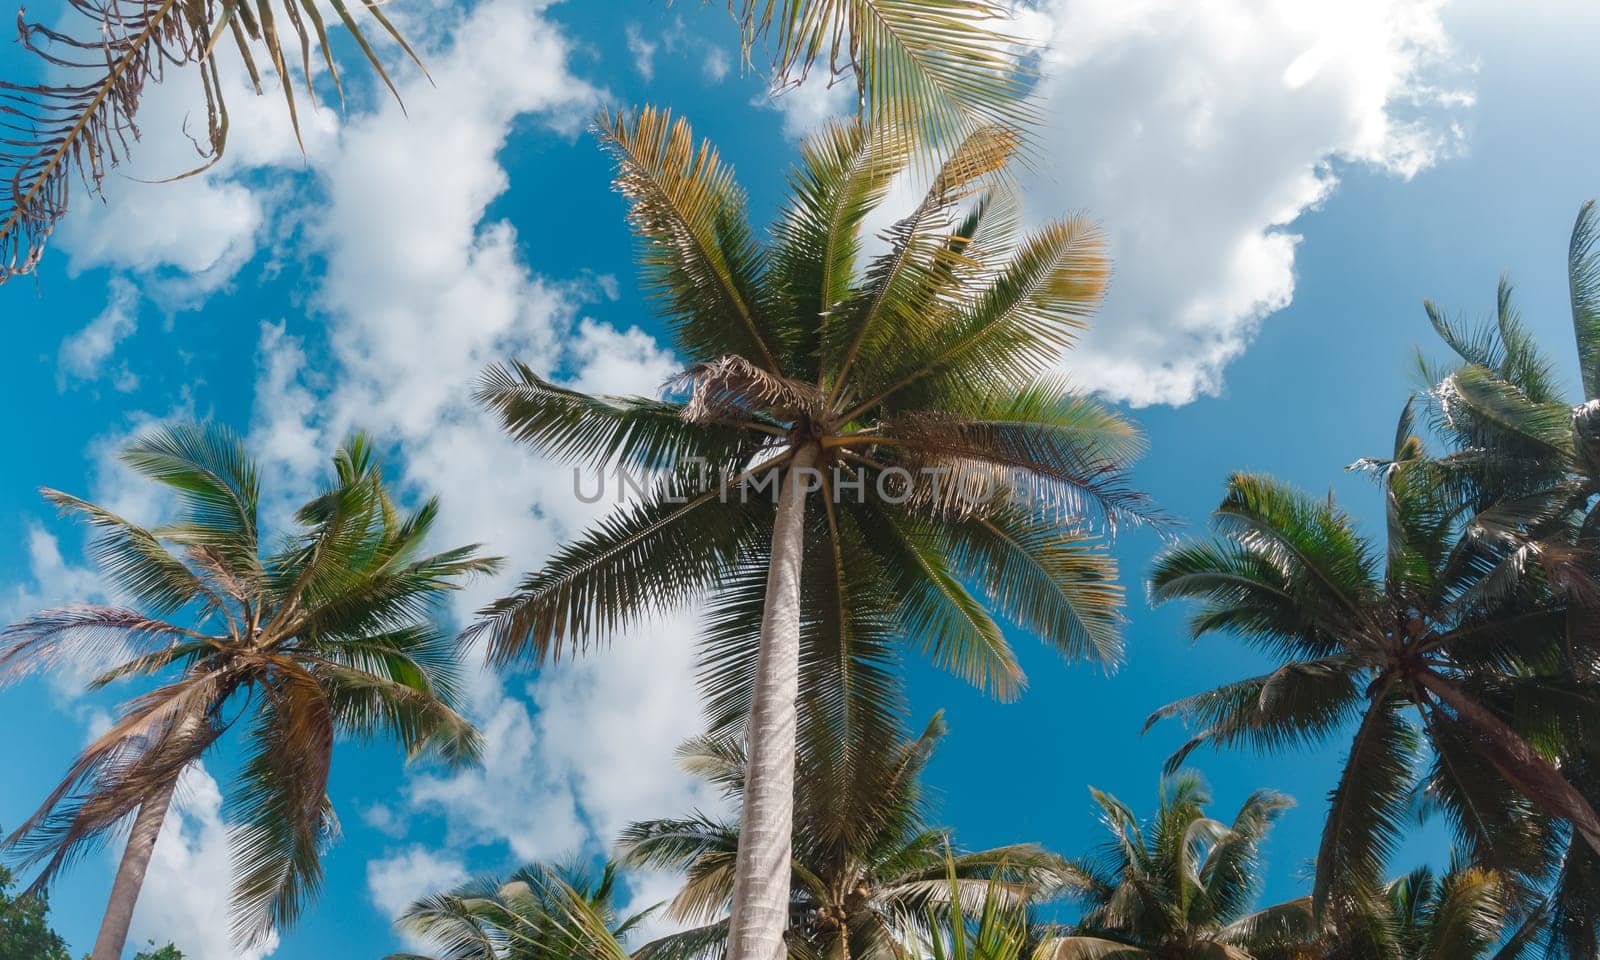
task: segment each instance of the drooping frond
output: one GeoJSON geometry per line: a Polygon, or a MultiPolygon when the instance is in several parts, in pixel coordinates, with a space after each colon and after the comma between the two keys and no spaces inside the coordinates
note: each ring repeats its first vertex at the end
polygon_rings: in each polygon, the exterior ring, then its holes
{"type": "Polygon", "coordinates": [[[1120,632],[1123,589],[1117,579],[1115,562],[1101,539],[1021,511],[998,511],[987,515],[941,525],[935,534],[957,575],[977,583],[985,599],[1002,615],[1031,632],[1070,660],[1085,660],[1111,669],[1120,663],[1123,650],[1120,632]]]}
{"type": "Polygon", "coordinates": [[[746,56],[763,42],[770,42],[774,82],[779,88],[803,82],[816,67],[827,71],[826,83],[854,75],[864,111],[873,121],[888,120],[922,125],[935,142],[951,140],[984,123],[1027,124],[1035,113],[1027,97],[1033,79],[1025,70],[1024,44],[1002,29],[1010,14],[1005,6],[992,0],[741,0],[733,8],[743,29],[746,56]]]}
{"type": "Polygon", "coordinates": [[[230,797],[234,883],[232,925],[235,943],[242,945],[258,944],[276,928],[290,926],[318,892],[322,880],[321,853],[338,828],[327,792],[336,727],[331,708],[316,678],[280,660],[273,672],[272,682],[260,686],[264,700],[255,719],[237,793],[230,797]]]}
{"type": "Polygon", "coordinates": [[[33,889],[44,889],[63,870],[101,842],[116,825],[150,799],[172,789],[182,771],[203,754],[221,733],[212,706],[236,685],[237,679],[226,675],[206,674],[188,676],[139,696],[125,706],[117,720],[85,748],[37,810],[0,845],[0,852],[18,855],[25,864],[41,864],[33,889]]]}
{"type": "Polygon", "coordinates": [[[669,467],[692,457],[701,457],[711,464],[723,465],[737,455],[743,441],[736,428],[718,429],[713,423],[687,424],[681,404],[640,396],[594,397],[555,385],[518,360],[490,367],[481,375],[476,400],[494,412],[509,435],[549,455],[599,467],[613,464],[642,470],[669,467]]]}
{"type": "Polygon", "coordinates": [[[537,662],[560,655],[569,644],[580,649],[652,612],[665,612],[711,585],[769,524],[773,505],[734,481],[723,490],[714,483],[706,490],[691,477],[668,477],[642,501],[622,508],[598,523],[588,534],[560,549],[542,569],[524,578],[516,592],[485,607],[466,637],[485,636],[492,657],[501,663],[524,654],[537,662]]]}
{"type": "MultiPolygon", "coordinates": [[[[49,83],[29,84],[0,79],[0,114],[5,116],[0,144],[0,281],[34,271],[51,231],[67,212],[74,179],[96,195],[107,173],[127,160],[139,135],[138,114],[147,86],[164,82],[168,71],[194,70],[199,74],[205,120],[204,133],[197,137],[184,130],[199,149],[198,170],[173,172],[180,178],[198,173],[221,159],[227,142],[229,115],[216,51],[226,33],[260,94],[263,74],[255,62],[258,57],[278,80],[297,138],[300,124],[287,40],[298,40],[302,77],[313,102],[311,46],[319,47],[336,87],[340,82],[318,0],[283,0],[279,11],[271,0],[69,0],[62,30],[18,19],[22,44],[56,74],[49,83]]],[[[344,0],[328,1],[384,82],[395,89],[344,0]]],[[[408,53],[412,52],[384,14],[378,0],[362,0],[366,10],[408,53]]]]}
{"type": "Polygon", "coordinates": [[[1357,909],[1377,891],[1383,870],[1402,835],[1404,815],[1415,773],[1414,766],[1419,745],[1417,733],[1400,711],[1403,705],[1394,697],[1381,692],[1374,697],[1353,739],[1340,780],[1332,794],[1317,858],[1314,908],[1319,920],[1336,919],[1357,909]]]}

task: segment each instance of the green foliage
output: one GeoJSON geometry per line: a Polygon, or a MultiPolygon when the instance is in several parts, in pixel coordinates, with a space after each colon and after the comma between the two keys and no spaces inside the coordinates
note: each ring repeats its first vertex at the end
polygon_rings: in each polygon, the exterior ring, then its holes
{"type": "Polygon", "coordinates": [[[135,954],[133,960],[184,960],[184,954],[176,948],[175,944],[169,943],[157,949],[152,941],[146,949],[135,954]]]}
{"type": "Polygon", "coordinates": [[[1260,790],[1249,798],[1230,823],[1209,819],[1203,810],[1211,798],[1199,775],[1182,771],[1162,781],[1158,811],[1145,822],[1114,796],[1090,788],[1109,836],[1096,853],[1072,862],[1068,886],[1084,904],[1083,917],[1069,929],[1045,934],[1034,956],[1039,960],[1093,960],[1104,957],[1151,958],[1182,960],[1289,957],[1316,937],[1308,897],[1253,910],[1261,882],[1261,846],[1270,828],[1293,803],[1287,796],[1260,790]]]}
{"type": "Polygon", "coordinates": [[[412,953],[391,954],[385,960],[626,960],[627,954],[620,941],[649,915],[650,910],[621,919],[615,911],[616,868],[608,863],[598,876],[578,865],[531,864],[503,878],[487,878],[416,900],[396,921],[397,927],[409,936],[432,945],[437,952],[431,956],[412,953]]]}
{"type": "Polygon", "coordinates": [[[1051,371],[1100,299],[1109,271],[1100,234],[1079,218],[1018,237],[1001,173],[1018,143],[1014,133],[988,125],[975,130],[947,157],[920,205],[889,232],[890,249],[860,265],[863,223],[913,157],[920,132],[894,123],[829,125],[806,143],[772,241],[762,245],[746,220],[744,193],[714,148],[667,112],[648,109],[598,119],[601,139],[616,161],[645,281],[689,366],[669,399],[580,396],[514,364],[489,370],[478,394],[513,436],[548,454],[594,466],[657,469],[652,490],[571,542],[472,626],[497,660],[539,663],[588,646],[652,613],[711,596],[702,674],[715,730],[743,723],[759,639],[774,510],[770,490],[802,446],[816,445],[823,489],[807,500],[802,567],[802,724],[843,729],[845,713],[876,718],[876,741],[890,742],[902,716],[894,667],[903,643],[1002,699],[1016,696],[1026,681],[995,617],[1020,625],[1069,658],[1112,665],[1120,658],[1120,585],[1095,523],[1147,522],[1160,514],[1125,482],[1125,466],[1141,450],[1137,430],[1109,407],[1075,393],[1051,371]],[[975,476],[993,495],[981,501],[971,486],[929,478],[975,476]],[[858,471],[864,482],[859,496],[842,489],[858,471]]]}
{"type": "Polygon", "coordinates": [[[0,960],[70,960],[65,941],[48,926],[49,905],[46,896],[13,892],[14,877],[10,871],[0,865],[0,960]]]}
{"type": "Polygon", "coordinates": [[[70,660],[107,664],[95,687],[127,677],[151,678],[157,685],[128,702],[110,729],[88,746],[35,814],[5,842],[5,849],[42,868],[37,883],[46,883],[150,797],[171,788],[179,774],[235,726],[244,731],[242,770],[228,799],[235,867],[234,932],[245,943],[293,921],[321,884],[320,854],[337,825],[326,790],[336,738],[393,739],[408,753],[458,766],[476,759],[479,735],[459,713],[458,648],[439,622],[440,603],[467,578],[497,565],[470,546],[430,554],[423,549],[439,507],[431,500],[408,512],[394,504],[369,441],[356,435],[335,453],[330,483],[295,514],[293,527],[267,544],[259,529],[259,473],[237,437],[215,426],[174,425],[153,430],[129,444],[122,460],[174,496],[180,515],[167,525],[147,528],[65,492],[45,491],[51,502],[84,519],[96,533],[91,552],[108,578],[144,609],[78,604],[38,612],[0,631],[0,683],[70,660]]]}
{"type": "MultiPolygon", "coordinates": [[[[1016,844],[980,851],[953,851],[946,831],[932,827],[920,776],[946,727],[937,715],[920,735],[867,749],[852,735],[804,743],[796,783],[790,925],[786,935],[792,957],[889,956],[900,941],[932,926],[947,925],[959,899],[971,902],[989,895],[1014,910],[1063,884],[1065,863],[1033,844],[1016,844]]],[[[740,831],[738,822],[698,815],[641,822],[626,827],[618,843],[622,864],[636,868],[682,872],[683,888],[668,906],[672,919],[693,926],[643,945],[635,954],[636,960],[696,960],[719,957],[725,949],[740,831]]],[[[744,787],[745,750],[737,738],[715,735],[687,743],[680,752],[686,767],[722,787],[729,801],[739,802],[744,787]]]]}

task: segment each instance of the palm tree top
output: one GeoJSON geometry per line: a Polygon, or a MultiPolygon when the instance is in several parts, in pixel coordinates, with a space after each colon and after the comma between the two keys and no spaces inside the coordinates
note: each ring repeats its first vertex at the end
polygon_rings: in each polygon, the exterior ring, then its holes
{"type": "MultiPolygon", "coordinates": [[[[952,906],[952,896],[973,907],[992,895],[1016,907],[1054,891],[1064,882],[1062,860],[1032,843],[1018,843],[977,851],[955,849],[948,830],[934,826],[920,776],[946,730],[942,714],[936,714],[920,734],[855,752],[844,748],[849,735],[815,730],[799,752],[794,815],[790,942],[792,956],[830,956],[847,943],[849,956],[892,955],[893,946],[952,906]]],[[[698,813],[689,816],[634,823],[618,839],[619,859],[625,866],[683,871],[684,885],[668,906],[674,918],[697,926],[646,945],[639,953],[641,960],[678,960],[714,956],[724,943],[727,911],[734,885],[733,867],[740,836],[739,824],[698,813]]],[[[746,752],[738,736],[718,734],[691,740],[679,750],[684,766],[739,800],[744,789],[746,752]]]]}
{"type": "Polygon", "coordinates": [[[164,426],[134,439],[121,454],[124,464],[173,493],[179,514],[171,523],[147,528],[72,494],[46,489],[46,498],[94,528],[91,556],[129,606],[74,604],[35,613],[0,631],[0,683],[66,662],[107,664],[92,684],[95,689],[128,677],[161,678],[160,684],[126,702],[117,721],[84,750],[59,786],[5,844],[43,867],[37,884],[43,884],[151,796],[166,788],[242,717],[250,718],[240,788],[229,797],[235,854],[237,931],[247,941],[293,919],[321,881],[318,856],[335,826],[325,789],[336,737],[393,738],[413,757],[430,756],[456,766],[475,760],[481,741],[459,713],[458,662],[453,637],[439,625],[440,601],[466,577],[494,570],[498,563],[470,546],[429,554],[423,549],[439,507],[433,499],[407,512],[391,500],[370,441],[357,434],[334,454],[332,482],[294,514],[295,527],[270,545],[262,543],[259,473],[239,439],[223,427],[208,424],[164,426]]]}
{"type": "Polygon", "coordinates": [[[1155,816],[1143,821],[1115,796],[1090,788],[1108,836],[1091,856],[1074,861],[1071,878],[1086,911],[1070,931],[1044,939],[1035,955],[1042,960],[1088,960],[1101,957],[1250,960],[1307,940],[1312,927],[1309,897],[1252,910],[1261,886],[1261,847],[1271,827],[1294,801],[1271,790],[1259,790],[1248,798],[1230,823],[1213,819],[1204,814],[1212,796],[1199,774],[1182,770],[1163,779],[1155,816]]]}
{"type": "Polygon", "coordinates": [[[747,224],[744,194],[714,148],[665,110],[601,115],[599,137],[617,161],[617,188],[627,200],[646,289],[666,320],[687,368],[669,398],[590,397],[558,387],[519,363],[493,367],[478,394],[516,438],[576,462],[667,471],[653,497],[628,506],[568,547],[474,625],[498,660],[556,657],[646,613],[670,608],[720,583],[713,631],[744,632],[761,577],[771,503],[718,495],[812,466],[822,485],[807,523],[816,610],[834,608],[832,632],[875,640],[897,630],[960,675],[1009,698],[1023,680],[999,628],[965,585],[975,582],[1002,613],[1072,656],[1115,662],[1120,591],[1084,523],[1141,523],[1162,517],[1126,480],[1122,466],[1143,447],[1138,431],[1116,412],[1072,390],[1053,369],[1099,303],[1109,272],[1100,235],[1083,217],[1060,221],[1020,240],[995,177],[1019,142],[1006,128],[982,126],[949,153],[921,201],[885,234],[887,249],[867,257],[863,223],[910,161],[918,134],[890,124],[831,123],[805,143],[790,179],[792,194],[765,244],[747,224]],[[859,475],[867,489],[860,497],[843,485],[859,475]],[[695,482],[690,457],[712,481],[695,482]],[[884,604],[899,613],[855,613],[884,604]]]}
{"type": "Polygon", "coordinates": [[[391,954],[384,960],[610,960],[614,954],[627,955],[619,943],[657,910],[650,908],[621,918],[615,904],[618,876],[615,863],[605,863],[597,872],[590,865],[575,860],[566,863],[532,863],[501,877],[484,876],[453,889],[418,898],[395,920],[398,930],[435,948],[428,955],[408,952],[391,954]]]}

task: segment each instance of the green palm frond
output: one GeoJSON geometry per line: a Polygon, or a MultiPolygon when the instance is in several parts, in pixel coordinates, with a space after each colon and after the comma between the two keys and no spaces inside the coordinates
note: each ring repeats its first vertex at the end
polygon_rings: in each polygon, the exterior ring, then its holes
{"type": "Polygon", "coordinates": [[[773,82],[779,88],[804,81],[814,69],[827,70],[831,82],[853,72],[862,110],[870,119],[921,125],[936,142],[951,139],[983,123],[1028,123],[1035,114],[1028,97],[1033,78],[1024,70],[1023,43],[1000,29],[1009,16],[1007,8],[990,0],[742,0],[732,8],[742,27],[747,58],[763,42],[771,45],[773,82]]]}
{"type": "Polygon", "coordinates": [[[1383,870],[1403,833],[1405,808],[1416,773],[1415,768],[1419,743],[1417,733],[1400,712],[1400,705],[1392,696],[1375,696],[1353,738],[1340,780],[1330,797],[1330,807],[1317,857],[1314,908],[1318,918],[1333,917],[1354,909],[1377,889],[1383,870]]]}
{"type": "Polygon", "coordinates": [[[1600,399],[1600,225],[1597,221],[1595,202],[1592,198],[1582,206],[1574,224],[1569,245],[1568,270],[1572,315],[1584,396],[1588,400],[1600,399]]]}
{"type": "Polygon", "coordinates": [[[1073,660],[1087,660],[1109,668],[1121,663],[1122,647],[1119,631],[1123,590],[1117,581],[1115,562],[1100,539],[1022,511],[1010,510],[942,525],[936,531],[954,572],[977,583],[985,598],[997,611],[1073,660]]]}
{"type": "Polygon", "coordinates": [[[525,653],[537,661],[559,656],[569,644],[578,649],[651,613],[668,611],[710,586],[770,523],[772,504],[755,493],[743,504],[740,483],[729,483],[733,495],[723,498],[717,486],[702,491],[691,477],[667,477],[647,499],[617,511],[579,540],[565,546],[538,572],[523,579],[515,593],[484,608],[465,636],[486,638],[492,657],[501,662],[525,653]]]}
{"type": "Polygon", "coordinates": [[[736,429],[717,430],[714,425],[692,425],[683,421],[683,405],[644,397],[593,397],[552,384],[518,361],[490,367],[482,374],[476,400],[496,414],[507,434],[549,455],[586,464],[614,463],[640,469],[655,469],[679,463],[691,457],[702,457],[709,464],[725,464],[740,453],[744,440],[736,429]]]}
{"type": "Polygon", "coordinates": [[[629,115],[604,113],[595,121],[602,143],[613,156],[618,168],[616,187],[630,204],[628,221],[640,239],[639,256],[649,294],[659,302],[678,342],[692,362],[713,360],[727,354],[740,354],[770,370],[775,370],[783,339],[762,314],[758,285],[764,275],[766,257],[745,220],[745,197],[715,149],[707,142],[696,143],[686,120],[648,106],[629,115]]]}

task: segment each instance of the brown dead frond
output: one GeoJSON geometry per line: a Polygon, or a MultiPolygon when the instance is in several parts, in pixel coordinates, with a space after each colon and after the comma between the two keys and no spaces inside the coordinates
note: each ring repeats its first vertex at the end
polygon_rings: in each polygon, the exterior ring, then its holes
{"type": "Polygon", "coordinates": [[[746,419],[753,415],[768,414],[781,421],[820,416],[824,403],[823,393],[813,384],[771,373],[738,355],[729,355],[710,362],[696,365],[674,379],[671,386],[690,386],[692,394],[682,413],[682,419],[692,423],[715,423],[733,419],[746,419]]]}
{"type": "MultiPolygon", "coordinates": [[[[107,172],[126,161],[140,135],[137,116],[147,85],[163,83],[168,70],[197,69],[201,78],[206,119],[204,134],[191,136],[200,157],[196,168],[170,178],[181,179],[203,171],[222,158],[230,125],[215,49],[224,36],[230,37],[259,95],[263,77],[256,60],[262,57],[278,80],[298,139],[299,127],[295,87],[283,38],[298,40],[300,71],[313,103],[311,48],[318,46],[341,99],[343,92],[318,0],[284,0],[275,12],[272,0],[130,0],[68,0],[67,23],[80,19],[83,28],[58,30],[17,17],[21,44],[44,63],[49,80],[33,85],[0,79],[0,281],[35,270],[52,230],[66,214],[75,179],[92,194],[98,194],[107,172]]],[[[392,93],[397,91],[343,0],[327,0],[392,93]]],[[[415,55],[383,14],[377,0],[361,0],[370,15],[415,59],[415,55]]]]}

